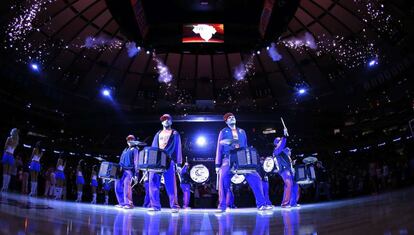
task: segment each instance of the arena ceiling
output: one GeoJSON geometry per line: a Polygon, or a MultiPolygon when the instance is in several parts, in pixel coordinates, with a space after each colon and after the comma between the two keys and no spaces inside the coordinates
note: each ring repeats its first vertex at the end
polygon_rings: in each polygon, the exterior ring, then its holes
{"type": "MultiPolygon", "coordinates": [[[[140,47],[140,41],[135,42],[139,52],[132,56],[128,54],[132,40],[125,35],[107,7],[107,1],[97,0],[44,0],[38,1],[29,1],[22,5],[11,2],[6,7],[13,10],[3,16],[7,34],[4,47],[8,56],[13,55],[14,60],[3,63],[23,64],[38,63],[40,68],[39,80],[48,85],[90,100],[102,100],[101,89],[106,87],[112,90],[113,99],[123,108],[141,110],[153,109],[168,110],[172,107],[179,112],[213,106],[213,110],[246,109],[275,110],[279,107],[289,107],[303,101],[320,102],[326,97],[326,102],[335,105],[348,103],[340,98],[357,88],[367,86],[366,76],[377,78],[383,70],[371,69],[367,65],[371,60],[380,61],[379,68],[402,63],[411,55],[407,48],[410,33],[405,24],[411,13],[412,5],[409,1],[325,0],[302,0],[282,35],[257,50],[239,52],[199,54],[186,51],[157,53],[157,49],[140,47]],[[167,67],[173,78],[169,85],[158,81],[160,64],[167,67]],[[299,98],[297,94],[299,88],[306,88],[309,96],[299,98]],[[236,81],[235,75],[241,68],[244,80],[236,81]],[[268,47],[277,56],[272,59],[268,47]],[[29,23],[23,16],[33,16],[29,23]],[[33,14],[23,14],[28,8],[33,14]]],[[[182,1],[186,4],[217,4],[223,1],[182,1]]],[[[163,14],[159,14],[157,19],[163,19],[163,14]]],[[[285,1],[275,1],[283,5],[285,1]]],[[[245,5],[250,1],[242,1],[245,5]]]]}

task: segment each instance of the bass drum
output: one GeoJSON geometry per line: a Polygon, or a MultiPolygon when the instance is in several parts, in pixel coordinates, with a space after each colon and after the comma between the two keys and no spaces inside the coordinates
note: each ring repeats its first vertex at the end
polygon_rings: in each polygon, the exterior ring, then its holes
{"type": "Polygon", "coordinates": [[[234,174],[232,178],[231,177],[231,182],[234,184],[240,184],[244,182],[245,180],[245,176],[243,175],[234,174]]]}
{"type": "Polygon", "coordinates": [[[204,165],[203,164],[199,164],[194,166],[193,166],[190,171],[190,178],[196,183],[197,183],[201,184],[206,182],[209,178],[209,172],[208,168],[204,165]]]}

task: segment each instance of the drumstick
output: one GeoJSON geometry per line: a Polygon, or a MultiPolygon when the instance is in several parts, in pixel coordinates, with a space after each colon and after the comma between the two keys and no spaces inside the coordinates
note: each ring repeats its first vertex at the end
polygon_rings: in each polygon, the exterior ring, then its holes
{"type": "Polygon", "coordinates": [[[286,131],[285,135],[288,136],[289,136],[287,132],[287,128],[282,117],[281,116],[281,120],[283,127],[284,125],[284,128],[286,131]]]}
{"type": "Polygon", "coordinates": [[[281,116],[281,120],[283,127],[284,125],[284,129],[288,129],[287,128],[282,117],[281,116]]]}
{"type": "Polygon", "coordinates": [[[145,177],[147,176],[148,172],[149,171],[145,171],[144,175],[143,176],[139,182],[141,184],[145,177]]]}
{"type": "Polygon", "coordinates": [[[216,190],[219,190],[219,178],[220,170],[216,175],[216,190]]]}

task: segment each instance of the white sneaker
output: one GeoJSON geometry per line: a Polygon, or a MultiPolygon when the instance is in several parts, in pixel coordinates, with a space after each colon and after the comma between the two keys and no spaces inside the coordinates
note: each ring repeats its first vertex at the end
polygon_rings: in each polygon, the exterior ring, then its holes
{"type": "Polygon", "coordinates": [[[265,208],[267,210],[272,210],[273,209],[273,205],[266,205],[265,208]]]}
{"type": "Polygon", "coordinates": [[[217,208],[219,213],[223,213],[227,211],[226,210],[225,208],[219,208],[221,207],[217,208]]]}
{"type": "Polygon", "coordinates": [[[154,212],[162,210],[157,208],[151,207],[149,208],[148,209],[149,212],[154,212]]]}
{"type": "Polygon", "coordinates": [[[263,211],[266,210],[266,206],[262,206],[258,208],[259,211],[263,211]]]}
{"type": "Polygon", "coordinates": [[[179,209],[177,208],[171,208],[171,212],[174,213],[178,213],[179,211],[179,209]]]}
{"type": "Polygon", "coordinates": [[[122,208],[127,209],[132,209],[135,207],[132,205],[126,205],[122,208]]]}

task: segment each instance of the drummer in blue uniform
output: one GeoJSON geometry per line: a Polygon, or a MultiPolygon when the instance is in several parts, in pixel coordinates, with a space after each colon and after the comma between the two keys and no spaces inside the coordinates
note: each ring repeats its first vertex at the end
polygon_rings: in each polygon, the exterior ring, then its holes
{"type": "Polygon", "coordinates": [[[274,143],[275,147],[274,150],[273,155],[276,159],[278,163],[280,168],[278,173],[282,178],[284,182],[284,192],[282,201],[281,206],[282,209],[287,209],[293,207],[298,207],[300,206],[297,202],[299,198],[299,188],[294,178],[295,171],[292,164],[291,155],[291,148],[286,147],[286,143],[288,134],[286,127],[284,130],[284,137],[279,137],[275,138],[274,143]]]}
{"type": "MultiPolygon", "coordinates": [[[[219,207],[220,211],[224,212],[229,205],[227,205],[227,196],[230,189],[230,185],[232,174],[230,170],[230,151],[239,148],[248,147],[246,134],[244,130],[236,127],[236,119],[233,113],[226,113],[223,118],[227,126],[220,131],[217,144],[216,158],[215,160],[216,172],[219,176],[219,207]],[[227,140],[231,140],[232,143],[226,143],[227,140]]],[[[245,175],[246,179],[251,187],[256,199],[256,205],[259,210],[265,210],[273,208],[266,205],[266,203],[263,192],[260,175],[256,172],[254,173],[249,173],[245,175]]]]}
{"type": "Polygon", "coordinates": [[[121,178],[115,181],[115,191],[118,203],[116,207],[127,209],[133,209],[132,192],[131,181],[135,174],[134,172],[138,172],[137,164],[138,162],[138,148],[133,145],[135,138],[133,135],[128,135],[126,139],[127,141],[128,147],[124,149],[121,155],[119,164],[121,168],[122,175],[121,178]]]}
{"type": "MultiPolygon", "coordinates": [[[[175,175],[176,171],[181,172],[182,156],[182,151],[180,133],[172,128],[172,118],[169,114],[165,114],[160,117],[160,119],[163,129],[157,132],[153,139],[152,146],[160,149],[166,151],[171,159],[171,161],[169,169],[163,173],[164,178],[165,182],[165,186],[169,199],[169,203],[173,213],[177,213],[179,208],[177,197],[177,188],[175,175]]],[[[161,175],[160,173],[150,172],[149,175],[149,190],[150,200],[151,206],[149,210],[152,211],[157,211],[161,210],[160,198],[159,194],[161,175]]]]}

